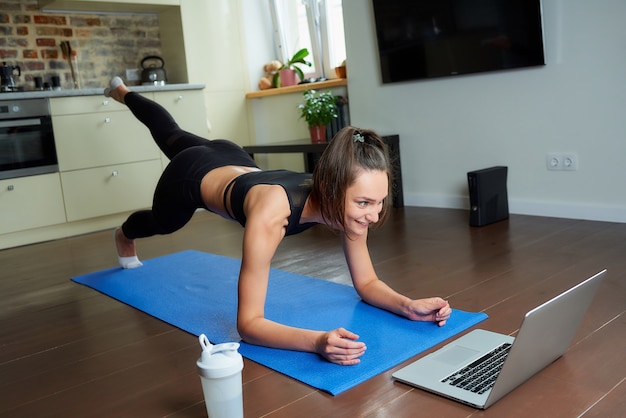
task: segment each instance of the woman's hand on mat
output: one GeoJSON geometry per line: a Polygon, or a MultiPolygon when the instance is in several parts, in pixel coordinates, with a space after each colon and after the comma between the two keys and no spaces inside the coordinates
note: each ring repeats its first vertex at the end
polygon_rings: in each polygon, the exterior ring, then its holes
{"type": "Polygon", "coordinates": [[[359,336],[343,328],[339,328],[332,331],[326,332],[318,339],[317,346],[317,353],[329,361],[341,365],[354,365],[360,362],[359,358],[365,353],[366,349],[365,343],[356,341],[359,336]]]}
{"type": "Polygon", "coordinates": [[[420,321],[428,321],[437,322],[439,326],[443,326],[450,316],[452,309],[447,301],[438,297],[414,300],[410,303],[408,319],[420,321]]]}

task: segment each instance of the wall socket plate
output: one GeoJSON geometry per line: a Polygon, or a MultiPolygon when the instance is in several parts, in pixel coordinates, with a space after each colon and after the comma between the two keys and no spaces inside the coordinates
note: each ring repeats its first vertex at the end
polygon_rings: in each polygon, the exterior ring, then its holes
{"type": "Polygon", "coordinates": [[[546,166],[549,171],[576,171],[578,168],[579,161],[577,153],[567,152],[564,153],[548,153],[546,157],[546,166]]]}
{"type": "Polygon", "coordinates": [[[133,69],[126,69],[125,73],[126,77],[126,81],[130,82],[137,81],[141,80],[141,70],[137,68],[133,69]]]}

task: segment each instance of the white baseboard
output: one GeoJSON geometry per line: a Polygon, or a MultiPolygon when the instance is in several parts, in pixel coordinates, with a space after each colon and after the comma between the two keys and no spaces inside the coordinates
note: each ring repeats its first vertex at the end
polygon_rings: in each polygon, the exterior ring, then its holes
{"type": "MultiPolygon", "coordinates": [[[[509,213],[516,214],[552,217],[598,221],[626,223],[626,207],[621,207],[596,204],[570,203],[539,201],[535,201],[520,199],[509,199],[509,213]]],[[[466,196],[450,196],[431,194],[416,194],[404,193],[404,202],[406,206],[420,206],[435,207],[457,209],[469,209],[469,198],[466,196]]]]}

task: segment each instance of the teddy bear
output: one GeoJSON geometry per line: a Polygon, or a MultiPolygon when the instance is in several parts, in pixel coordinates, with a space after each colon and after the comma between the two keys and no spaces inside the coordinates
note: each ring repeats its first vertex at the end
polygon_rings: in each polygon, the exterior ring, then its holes
{"type": "Polygon", "coordinates": [[[263,66],[263,70],[265,74],[260,80],[258,86],[260,90],[268,89],[273,87],[273,76],[283,65],[279,60],[273,60],[263,66]]]}

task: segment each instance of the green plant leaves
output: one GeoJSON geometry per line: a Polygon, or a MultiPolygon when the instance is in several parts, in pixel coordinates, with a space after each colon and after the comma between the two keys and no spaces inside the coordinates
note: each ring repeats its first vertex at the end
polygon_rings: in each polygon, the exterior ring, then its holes
{"type": "Polygon", "coordinates": [[[305,65],[311,67],[312,63],[304,59],[310,54],[307,48],[302,48],[293,55],[292,58],[282,65],[276,73],[273,76],[272,82],[274,87],[281,87],[281,82],[280,77],[278,71],[285,69],[291,69],[295,71],[300,81],[304,80],[304,73],[300,67],[297,64],[305,65]]]}
{"type": "Polygon", "coordinates": [[[305,119],[309,126],[327,126],[333,119],[338,117],[337,98],[330,90],[319,92],[315,90],[306,90],[303,94],[306,103],[298,105],[301,114],[301,118],[305,119]]]}

